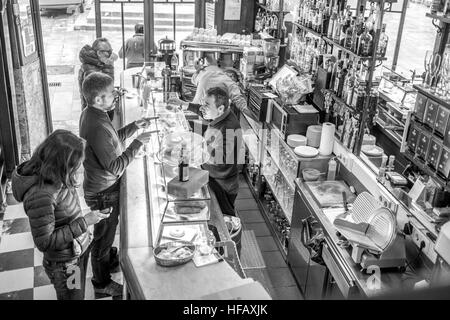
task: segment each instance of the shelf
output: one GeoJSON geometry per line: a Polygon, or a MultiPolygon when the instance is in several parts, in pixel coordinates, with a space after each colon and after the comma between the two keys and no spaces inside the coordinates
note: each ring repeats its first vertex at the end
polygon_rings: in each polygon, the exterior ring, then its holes
{"type": "Polygon", "coordinates": [[[437,96],[433,93],[428,90],[421,85],[413,85],[413,88],[417,90],[418,90],[418,92],[435,101],[448,109],[450,109],[450,100],[445,100],[437,96]]]}
{"type": "Polygon", "coordinates": [[[407,150],[407,151],[402,154],[408,159],[408,160],[412,162],[422,171],[429,176],[436,180],[441,186],[445,186],[446,185],[446,181],[442,178],[434,171],[429,167],[428,167],[424,161],[419,159],[414,155],[413,155],[411,151],[407,150]]]}
{"type": "MultiPolygon", "coordinates": [[[[347,53],[351,56],[359,60],[371,60],[372,58],[371,56],[367,57],[363,57],[358,55],[352,51],[350,49],[346,48],[333,40],[325,36],[322,36],[323,39],[330,44],[337,47],[346,53],[347,53]]],[[[378,62],[379,61],[384,61],[388,59],[386,57],[380,58],[382,57],[377,57],[378,62]]]]}
{"type": "MultiPolygon", "coordinates": [[[[292,224],[292,212],[289,214],[287,214],[287,208],[285,208],[283,203],[282,203],[278,197],[278,196],[274,190],[274,188],[271,184],[273,183],[271,182],[269,182],[269,180],[267,176],[265,176],[265,179],[273,195],[280,206],[282,208],[284,217],[287,219],[290,225],[292,224]]],[[[294,191],[295,193],[295,188],[294,191]]]]}
{"type": "Polygon", "coordinates": [[[294,25],[320,38],[324,36],[325,35],[321,34],[314,30],[308,27],[302,25],[296,22],[292,22],[293,24],[294,25]]]}
{"type": "Polygon", "coordinates": [[[359,115],[359,114],[354,107],[347,104],[343,99],[338,97],[332,90],[328,89],[321,89],[324,91],[331,94],[332,97],[336,102],[345,106],[349,109],[354,113],[354,116],[359,115]]]}
{"type": "Polygon", "coordinates": [[[252,193],[252,194],[256,200],[259,208],[261,213],[263,213],[263,217],[271,233],[277,240],[275,242],[280,250],[282,254],[284,260],[287,261],[287,254],[286,249],[280,242],[278,233],[275,229],[270,220],[270,219],[269,215],[267,211],[267,207],[264,200],[264,202],[263,202],[258,194],[253,188],[250,181],[248,176],[244,175],[246,179],[252,193]]]}
{"type": "Polygon", "coordinates": [[[191,46],[192,48],[193,46],[192,50],[199,51],[204,51],[231,52],[237,52],[242,53],[243,51],[243,47],[236,45],[220,43],[195,41],[185,40],[180,42],[180,47],[184,50],[189,50],[191,46]]]}
{"type": "Polygon", "coordinates": [[[450,17],[445,17],[442,15],[432,14],[430,13],[426,13],[426,17],[430,17],[429,18],[438,20],[444,23],[450,24],[450,17]]]}
{"type": "Polygon", "coordinates": [[[257,6],[266,11],[271,13],[282,14],[286,14],[290,13],[290,11],[286,11],[274,10],[270,9],[267,7],[263,5],[258,2],[256,2],[257,6]]]}
{"type": "Polygon", "coordinates": [[[295,185],[293,180],[297,177],[292,177],[292,179],[289,178],[289,176],[281,167],[277,160],[273,157],[266,144],[264,147],[266,151],[273,163],[274,163],[281,173],[285,181],[288,183],[289,187],[295,190],[295,185]]]}

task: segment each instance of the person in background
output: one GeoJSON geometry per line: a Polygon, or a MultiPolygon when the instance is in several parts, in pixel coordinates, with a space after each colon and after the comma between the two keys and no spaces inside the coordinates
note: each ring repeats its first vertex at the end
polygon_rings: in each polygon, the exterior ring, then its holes
{"type": "Polygon", "coordinates": [[[126,40],[125,49],[122,47],[119,52],[119,57],[122,59],[127,59],[126,68],[127,69],[135,67],[142,67],[144,63],[145,37],[144,39],[144,24],[135,24],[135,33],[133,37],[126,40]]]}
{"type": "Polygon", "coordinates": [[[12,186],[14,197],[19,201],[23,202],[24,209],[28,217],[34,242],[37,248],[44,254],[43,261],[44,269],[55,289],[58,300],[84,300],[86,273],[92,235],[89,228],[109,216],[110,208],[100,211],[94,210],[83,216],[76,188],[76,172],[80,168],[84,158],[85,141],[67,130],[56,130],[43,142],[36,149],[30,160],[19,165],[12,175],[12,186]]]}
{"type": "Polygon", "coordinates": [[[206,120],[211,120],[204,135],[208,146],[208,150],[211,156],[209,162],[202,165],[203,169],[209,171],[209,185],[217,197],[222,213],[227,215],[236,216],[235,209],[235,202],[239,188],[239,161],[243,162],[242,143],[242,134],[240,124],[236,116],[231,110],[229,104],[229,98],[227,92],[223,89],[218,87],[208,89],[204,101],[204,105],[183,103],[180,108],[194,112],[202,116],[206,120]]]}
{"type": "Polygon", "coordinates": [[[88,107],[83,110],[80,120],[80,136],[86,140],[86,156],[83,164],[85,169],[83,186],[86,203],[93,210],[101,210],[108,207],[113,207],[110,217],[102,221],[94,227],[94,236],[91,253],[91,259],[93,274],[92,282],[96,294],[115,296],[122,296],[122,286],[111,279],[111,272],[119,267],[118,250],[112,246],[114,240],[120,212],[119,196],[120,186],[120,179],[126,169],[143,145],[149,142],[152,133],[143,133],[137,136],[124,151],[122,146],[126,139],[134,135],[139,128],[147,128],[150,124],[148,119],[142,119],[134,122],[116,131],[107,113],[115,108],[113,79],[109,76],[99,72],[95,72],[86,77],[82,85],[82,92],[86,99],[88,107]]]}
{"type": "MultiPolygon", "coordinates": [[[[191,103],[200,105],[204,104],[206,93],[210,88],[220,87],[226,92],[236,109],[256,120],[255,116],[252,111],[248,108],[246,99],[238,85],[232,79],[224,70],[217,66],[217,62],[213,54],[207,54],[203,60],[206,60],[206,65],[199,61],[197,62],[196,67],[197,70],[192,77],[192,82],[196,87],[196,95],[191,103]]],[[[178,99],[176,100],[172,99],[171,102],[179,105],[186,102],[184,102],[178,99]]]]}
{"type": "MultiPolygon", "coordinates": [[[[101,72],[109,76],[114,80],[114,63],[118,58],[117,54],[113,53],[111,45],[106,38],[98,38],[93,42],[92,46],[86,45],[82,48],[79,54],[79,58],[82,64],[79,71],[78,79],[82,108],[83,111],[87,106],[87,102],[82,92],[82,85],[85,78],[90,74],[94,72],[101,72]]],[[[113,112],[109,114],[111,119],[113,118],[113,112]]]]}

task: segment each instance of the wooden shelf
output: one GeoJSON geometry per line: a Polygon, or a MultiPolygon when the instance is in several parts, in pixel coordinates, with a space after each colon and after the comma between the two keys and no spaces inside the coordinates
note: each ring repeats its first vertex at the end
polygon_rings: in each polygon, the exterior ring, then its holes
{"type": "Polygon", "coordinates": [[[258,2],[256,2],[257,6],[266,11],[271,13],[282,14],[287,14],[291,12],[288,11],[282,11],[269,9],[269,8],[263,5],[258,2]]]}
{"type": "Polygon", "coordinates": [[[426,12],[426,17],[430,17],[429,18],[438,20],[444,23],[450,24],[450,17],[446,17],[442,15],[427,13],[426,12]]]}
{"type": "Polygon", "coordinates": [[[448,109],[450,109],[450,100],[445,100],[439,97],[425,88],[421,85],[413,85],[414,90],[415,89],[419,91],[418,92],[435,101],[448,109]]]}

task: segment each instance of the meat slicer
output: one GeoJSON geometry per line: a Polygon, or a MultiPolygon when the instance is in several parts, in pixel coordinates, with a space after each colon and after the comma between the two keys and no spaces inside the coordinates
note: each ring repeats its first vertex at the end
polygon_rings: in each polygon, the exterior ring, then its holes
{"type": "Polygon", "coordinates": [[[346,238],[352,247],[351,258],[365,270],[372,266],[377,266],[380,268],[404,268],[406,260],[404,238],[397,234],[397,227],[396,218],[392,211],[387,208],[382,206],[373,196],[366,192],[362,192],[355,200],[350,214],[345,217],[339,217],[334,220],[334,225],[341,235],[346,238]]]}

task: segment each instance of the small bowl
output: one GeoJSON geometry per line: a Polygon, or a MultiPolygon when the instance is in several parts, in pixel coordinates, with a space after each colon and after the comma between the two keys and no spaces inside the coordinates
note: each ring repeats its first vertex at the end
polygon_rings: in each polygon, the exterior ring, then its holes
{"type": "Polygon", "coordinates": [[[321,173],[319,170],[311,168],[307,168],[302,170],[303,179],[306,181],[317,181],[322,174],[321,173]]]}

